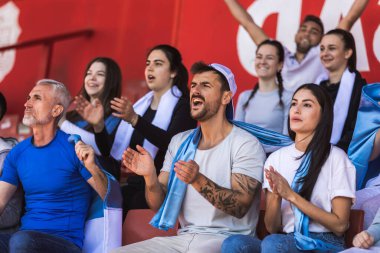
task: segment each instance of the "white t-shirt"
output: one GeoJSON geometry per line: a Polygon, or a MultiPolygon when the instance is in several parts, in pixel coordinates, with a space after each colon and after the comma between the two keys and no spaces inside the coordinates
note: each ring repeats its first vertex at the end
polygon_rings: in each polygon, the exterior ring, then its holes
{"type": "Polygon", "coordinates": [[[290,52],[285,46],[284,48],[285,54],[284,65],[283,69],[281,73],[283,78],[284,88],[290,91],[295,91],[297,88],[306,83],[314,83],[318,76],[327,71],[322,64],[319,57],[320,51],[319,44],[318,46],[312,47],[301,62],[298,62],[296,58],[294,53],[290,52]]]}
{"type": "MultiPolygon", "coordinates": [[[[224,140],[213,148],[206,150],[197,150],[194,159],[198,165],[202,174],[220,186],[226,188],[231,189],[231,177],[232,173],[236,173],[243,174],[262,182],[265,154],[261,145],[257,139],[249,133],[233,125],[232,130],[224,140]]],[[[179,234],[190,233],[213,234],[229,235],[234,234],[254,234],[259,215],[260,194],[256,194],[251,207],[246,215],[240,219],[227,214],[216,208],[189,184],[186,193],[179,218],[181,226],[179,234]]],[[[175,135],[172,139],[168,149],[162,171],[169,172],[172,161],[180,145],[188,136],[192,130],[175,135]]]]}
{"type": "Polygon", "coordinates": [[[258,89],[254,96],[249,102],[248,106],[244,110],[243,106],[247,101],[252,91],[253,90],[249,90],[242,92],[239,96],[236,108],[235,119],[241,121],[256,125],[266,129],[281,133],[288,135],[287,121],[290,105],[290,101],[292,97],[292,93],[288,91],[284,90],[282,96],[283,106],[279,105],[279,100],[278,89],[268,92],[262,92],[258,89]]]}
{"type": "MultiPolygon", "coordinates": [[[[315,185],[311,197],[311,203],[320,208],[330,213],[332,209],[332,200],[336,197],[340,196],[355,199],[355,188],[356,172],[355,168],[344,151],[334,146],[333,145],[329,156],[321,170],[315,185]]],[[[270,165],[281,174],[289,183],[291,185],[293,181],[295,174],[301,163],[302,159],[297,160],[296,158],[301,156],[304,153],[296,149],[294,143],[292,145],[282,148],[270,155],[265,164],[264,168],[269,168],[270,165]]],[[[283,199],[281,205],[282,220],[283,232],[288,233],[294,232],[294,215],[289,202],[283,199]]],[[[310,220],[309,231],[312,232],[330,232],[328,229],[321,225],[310,220]]],[[[263,188],[265,188],[271,191],[267,180],[264,178],[263,188]]]]}

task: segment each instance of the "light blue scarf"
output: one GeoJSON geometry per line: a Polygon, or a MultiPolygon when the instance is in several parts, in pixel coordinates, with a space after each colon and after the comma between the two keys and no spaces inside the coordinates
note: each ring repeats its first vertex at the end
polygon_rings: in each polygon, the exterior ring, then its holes
{"type": "MultiPolygon", "coordinates": [[[[119,124],[121,120],[119,118],[115,117],[112,115],[110,115],[110,116],[106,118],[105,122],[104,122],[107,133],[110,134],[114,131],[119,124]]],[[[74,124],[79,127],[83,129],[86,128],[89,124],[88,122],[84,120],[81,120],[74,123],[74,124]]]]}
{"type": "Polygon", "coordinates": [[[353,137],[348,150],[348,156],[355,166],[357,171],[357,183],[356,188],[359,190],[365,187],[367,180],[376,176],[379,175],[379,170],[380,160],[379,158],[369,163],[369,160],[373,147],[374,140],[377,132],[380,127],[380,106],[377,101],[380,101],[380,83],[375,83],[364,87],[363,86],[360,105],[353,137]]]}
{"type": "MultiPolygon", "coordinates": [[[[198,144],[201,137],[201,131],[199,127],[194,130],[180,146],[173,160],[170,171],[166,197],[159,210],[153,218],[150,224],[157,228],[164,230],[167,230],[174,227],[187,189],[187,185],[176,177],[176,173],[174,171],[174,164],[179,160],[188,161],[194,159],[198,144]]],[[[244,122],[236,121],[232,121],[233,124],[247,131],[259,139],[260,142],[268,146],[276,146],[279,148],[292,144],[292,140],[287,136],[253,125],[244,122]]]]}
{"type": "MultiPolygon", "coordinates": [[[[169,176],[169,180],[166,197],[159,210],[153,218],[150,224],[155,227],[163,230],[167,230],[174,227],[179,214],[186,191],[187,185],[176,177],[174,170],[174,165],[178,160],[182,160],[186,161],[194,159],[199,140],[201,139],[201,131],[199,127],[194,130],[180,146],[173,160],[169,176]]],[[[301,250],[333,250],[338,249],[333,245],[328,244],[322,241],[313,239],[309,237],[309,217],[297,208],[292,205],[295,215],[295,238],[297,247],[301,250]]],[[[247,123],[238,121],[231,121],[232,124],[247,131],[257,138],[263,144],[269,146],[274,146],[278,148],[291,145],[293,142],[288,136],[247,123]]],[[[310,163],[310,154],[306,154],[303,159],[299,168],[298,169],[292,184],[292,189],[298,193],[302,187],[302,184],[297,180],[307,174],[310,163]]]]}
{"type": "MultiPolygon", "coordinates": [[[[339,248],[331,244],[323,242],[323,241],[309,237],[309,217],[306,215],[294,205],[291,205],[294,215],[295,219],[294,224],[294,236],[296,243],[296,247],[300,250],[311,250],[330,251],[334,252],[339,250],[339,248]]],[[[304,183],[298,181],[302,178],[307,175],[310,164],[311,157],[311,153],[306,153],[304,156],[299,168],[298,168],[292,183],[291,188],[297,193],[299,193],[304,183]]]]}

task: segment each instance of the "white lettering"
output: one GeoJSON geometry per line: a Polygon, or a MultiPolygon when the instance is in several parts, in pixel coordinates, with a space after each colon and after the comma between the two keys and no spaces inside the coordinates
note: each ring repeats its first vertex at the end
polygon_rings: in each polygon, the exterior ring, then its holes
{"type": "MultiPolygon", "coordinates": [[[[355,0],[341,0],[339,5],[336,4],[336,0],[326,0],[321,13],[320,17],[323,22],[325,26],[325,32],[336,28],[339,23],[341,16],[346,16],[355,0]]],[[[357,69],[360,71],[369,71],[369,67],[367,54],[362,26],[360,17],[353,26],[351,32],[355,38],[357,59],[357,69]]]]}
{"type": "MultiPolygon", "coordinates": [[[[262,27],[267,17],[273,14],[278,14],[276,37],[281,43],[291,51],[294,52],[295,48],[294,37],[300,24],[302,3],[302,0],[256,0],[247,10],[257,24],[262,27]]],[[[342,16],[346,16],[355,0],[341,0],[337,6],[336,0],[326,0],[322,9],[320,17],[324,24],[326,32],[335,28],[338,24],[342,16]]],[[[244,28],[240,26],[237,35],[237,47],[239,59],[244,69],[252,75],[256,76],[253,65],[254,62],[256,46],[244,28]]],[[[356,42],[357,60],[357,67],[359,71],[369,71],[369,67],[367,54],[361,21],[359,18],[351,30],[356,42]]],[[[374,48],[376,47],[375,54],[380,55],[380,46],[376,46],[380,44],[374,42],[374,48]]],[[[378,35],[380,38],[380,31],[378,35]]]]}
{"type": "Polygon", "coordinates": [[[380,61],[380,25],[379,25],[374,35],[373,46],[373,50],[376,57],[379,63],[380,61]]]}

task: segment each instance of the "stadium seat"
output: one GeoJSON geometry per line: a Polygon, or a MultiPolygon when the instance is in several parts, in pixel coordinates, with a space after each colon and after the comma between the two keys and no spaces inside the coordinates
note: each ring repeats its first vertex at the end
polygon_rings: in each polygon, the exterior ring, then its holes
{"type": "Polygon", "coordinates": [[[350,217],[349,224],[350,222],[349,228],[346,232],[345,235],[345,239],[346,247],[353,247],[352,243],[353,239],[354,236],[360,232],[363,231],[364,217],[364,211],[362,210],[358,210],[352,209],[350,213],[350,217]]]}
{"type": "Polygon", "coordinates": [[[173,236],[177,234],[177,230],[178,224],[176,224],[175,229],[171,229],[167,231],[160,230],[155,228],[149,224],[150,221],[153,217],[155,213],[149,209],[137,209],[133,210],[129,210],[123,224],[122,244],[125,245],[153,238],[159,236],[173,236]]]}

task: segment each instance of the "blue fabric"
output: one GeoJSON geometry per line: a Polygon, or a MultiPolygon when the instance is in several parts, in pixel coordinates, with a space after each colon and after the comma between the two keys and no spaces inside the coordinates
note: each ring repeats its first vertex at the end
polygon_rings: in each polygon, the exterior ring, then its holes
{"type": "Polygon", "coordinates": [[[79,253],[82,251],[78,246],[71,242],[62,238],[45,233],[38,232],[34,231],[18,231],[12,235],[8,234],[0,234],[0,252],[19,253],[41,253],[45,252],[64,253],[79,253]]]}
{"type": "Polygon", "coordinates": [[[224,240],[222,245],[221,248],[221,253],[260,253],[261,251],[261,240],[260,240],[256,237],[255,237],[248,235],[244,235],[238,234],[240,235],[233,235],[224,240]]]}
{"type": "MultiPolygon", "coordinates": [[[[261,253],[297,253],[306,252],[308,251],[300,250],[296,245],[295,237],[293,233],[286,234],[272,234],[267,236],[262,240],[261,247],[261,253]]],[[[311,232],[309,236],[314,239],[319,241],[323,241],[333,245],[341,251],[344,250],[343,243],[344,245],[344,237],[339,237],[330,232],[326,233],[315,233],[311,232]]],[[[314,250],[310,252],[313,252],[317,253],[322,252],[326,252],[325,250],[314,250]]],[[[327,252],[332,252],[336,252],[336,250],[327,250],[327,252]]]]}
{"type": "MultiPolygon", "coordinates": [[[[312,239],[309,234],[309,217],[306,215],[299,209],[295,206],[291,205],[293,210],[295,219],[294,224],[294,235],[295,239],[296,247],[301,250],[310,250],[331,251],[340,250],[334,245],[330,244],[318,239],[312,239]]],[[[299,168],[298,168],[292,183],[291,188],[297,193],[299,193],[303,185],[300,179],[307,175],[310,164],[311,156],[311,152],[305,154],[299,168]]]]}
{"type": "MultiPolygon", "coordinates": [[[[174,170],[174,164],[179,160],[187,161],[194,159],[198,144],[201,137],[201,132],[200,127],[196,128],[180,146],[173,160],[169,175],[169,180],[165,199],[159,210],[153,218],[150,224],[157,228],[164,230],[167,230],[175,225],[177,219],[181,208],[182,202],[186,192],[187,185],[176,177],[174,170]]],[[[293,143],[289,137],[266,129],[243,122],[237,121],[230,121],[235,125],[247,131],[259,139],[260,142],[266,144],[281,147],[289,145],[293,143]]]]}
{"type": "Polygon", "coordinates": [[[187,185],[176,177],[175,173],[174,168],[175,163],[179,160],[188,161],[194,159],[196,150],[201,137],[201,132],[200,127],[195,129],[181,145],[174,158],[171,167],[168,184],[167,191],[164,202],[161,206],[159,210],[155,215],[151,221],[150,224],[157,228],[164,230],[168,230],[169,228],[173,228],[175,224],[179,214],[184,196],[185,196],[187,185]]]}
{"type": "Polygon", "coordinates": [[[374,140],[377,132],[380,127],[380,106],[377,101],[380,101],[380,83],[376,83],[363,87],[361,100],[357,117],[356,125],[354,130],[353,137],[348,150],[348,156],[355,166],[357,171],[356,175],[357,181],[357,190],[364,188],[366,183],[369,179],[379,175],[380,159],[377,159],[369,164],[369,160],[373,147],[374,140]]]}
{"type": "MultiPolygon", "coordinates": [[[[105,120],[105,127],[108,134],[111,134],[116,128],[120,122],[120,119],[111,115],[105,120]]],[[[87,121],[83,120],[81,120],[74,123],[74,124],[79,127],[83,129],[87,127],[89,125],[87,121]]]]}
{"type": "Polygon", "coordinates": [[[91,175],[76,156],[74,146],[67,141],[68,135],[62,131],[58,130],[54,139],[47,145],[40,147],[35,147],[32,142],[33,138],[28,138],[13,148],[5,160],[4,165],[3,173],[0,180],[7,182],[16,186],[21,182],[25,192],[25,213],[22,219],[21,230],[32,230],[46,233],[66,239],[72,242],[81,248],[83,243],[85,218],[86,218],[90,203],[92,189],[87,182],[91,175]]]}
{"type": "MultiPolygon", "coordinates": [[[[93,195],[91,203],[92,203],[89,212],[87,219],[88,220],[96,218],[103,217],[104,215],[103,209],[108,207],[117,208],[122,208],[122,198],[121,194],[120,187],[116,179],[102,167],[97,158],[96,158],[95,162],[105,175],[106,175],[108,184],[106,195],[103,201],[98,194],[93,190],[93,195]]],[[[68,139],[68,143],[69,142],[75,145],[79,141],[81,141],[81,136],[77,134],[71,134],[68,139]]]]}

